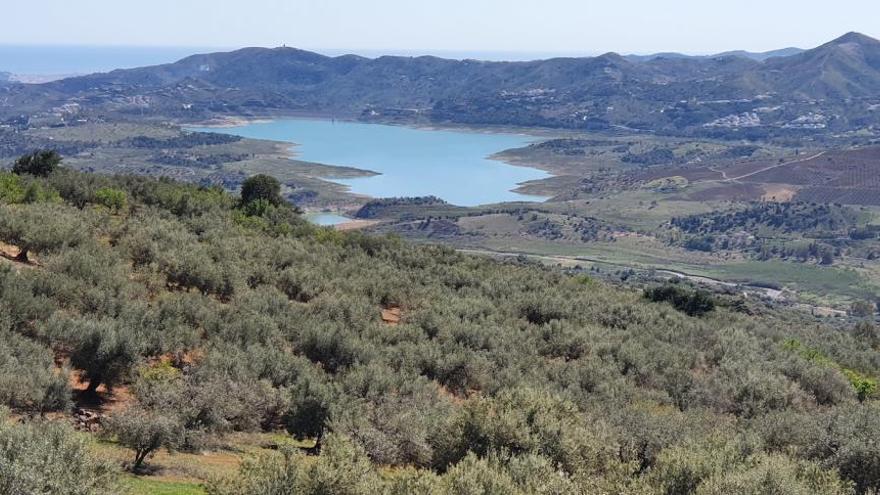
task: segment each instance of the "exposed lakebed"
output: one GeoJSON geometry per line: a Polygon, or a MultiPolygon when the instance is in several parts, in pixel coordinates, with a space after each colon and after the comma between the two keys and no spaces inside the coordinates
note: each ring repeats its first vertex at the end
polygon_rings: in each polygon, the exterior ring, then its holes
{"type": "Polygon", "coordinates": [[[335,182],[349,186],[353,193],[379,198],[394,197],[436,196],[456,205],[471,206],[510,201],[541,201],[546,198],[521,194],[513,191],[520,183],[547,178],[550,174],[537,169],[512,165],[489,158],[494,154],[507,149],[525,146],[535,139],[529,136],[514,134],[422,129],[398,126],[305,119],[287,119],[225,128],[194,129],[239,135],[243,137],[288,142],[296,145],[293,149],[298,160],[374,171],[379,175],[350,179],[330,179],[335,182]]]}

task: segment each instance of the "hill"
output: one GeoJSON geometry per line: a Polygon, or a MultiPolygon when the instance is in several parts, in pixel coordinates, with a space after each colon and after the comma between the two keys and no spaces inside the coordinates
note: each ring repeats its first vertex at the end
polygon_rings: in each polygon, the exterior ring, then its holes
{"type": "MultiPolygon", "coordinates": [[[[211,493],[262,493],[279,486],[308,494],[331,483],[339,493],[461,493],[460,486],[478,486],[488,493],[529,493],[551,485],[554,492],[702,493],[763,492],[768,488],[826,494],[867,493],[880,487],[876,431],[878,427],[877,387],[880,335],[870,323],[834,329],[791,314],[757,311],[739,299],[716,298],[679,284],[639,292],[522,261],[503,262],[463,255],[445,247],[408,245],[396,239],[342,233],[307,225],[292,208],[259,200],[247,203],[219,190],[138,177],[90,175],[59,169],[44,177],[0,173],[0,403],[19,415],[44,415],[108,433],[98,450],[133,448],[134,470],[156,484],[150,473],[175,475],[167,457],[150,457],[160,445],[179,450],[194,463],[246,433],[272,442],[224,452],[261,452],[237,474],[228,470],[208,482],[211,493]],[[312,438],[309,459],[295,447],[294,438],[312,438]]],[[[98,493],[112,471],[64,429],[6,424],[0,428],[0,454],[11,480],[56,486],[60,471],[79,493],[98,493]],[[48,440],[76,461],[68,471],[39,450],[48,440]]]]}
{"type": "Polygon", "coordinates": [[[789,57],[770,60],[762,71],[754,73],[768,88],[797,97],[815,99],[832,99],[863,98],[878,94],[880,90],[880,41],[857,33],[849,33],[837,39],[814,49],[789,57]]]}
{"type": "MultiPolygon", "coordinates": [[[[658,57],[638,62],[612,53],[590,58],[563,58],[526,62],[487,62],[426,57],[382,57],[371,59],[355,56],[330,57],[291,48],[248,48],[232,52],[196,55],[172,64],[72,78],[42,85],[18,85],[7,91],[7,111],[41,111],[76,106],[75,114],[82,118],[148,116],[194,121],[221,116],[259,116],[300,113],[359,118],[369,120],[557,127],[588,130],[620,129],[739,138],[834,133],[870,128],[877,124],[877,97],[880,79],[880,41],[853,32],[820,47],[789,56],[745,57],[735,53],[706,58],[658,57]]],[[[72,115],[55,111],[49,114],[68,118],[72,115]]]]}

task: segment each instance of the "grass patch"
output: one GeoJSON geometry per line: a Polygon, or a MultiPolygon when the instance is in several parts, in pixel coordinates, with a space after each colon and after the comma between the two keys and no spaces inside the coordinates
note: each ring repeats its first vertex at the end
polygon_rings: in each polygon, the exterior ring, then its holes
{"type": "Polygon", "coordinates": [[[131,495],[204,495],[206,492],[201,484],[189,482],[166,481],[159,479],[154,479],[129,475],[124,479],[124,485],[128,488],[131,495]]]}
{"type": "Polygon", "coordinates": [[[816,294],[837,294],[859,299],[871,296],[876,289],[872,284],[855,270],[833,267],[824,267],[808,264],[777,261],[749,261],[713,267],[710,271],[720,278],[736,281],[743,281],[765,283],[777,283],[796,290],[816,294]]]}

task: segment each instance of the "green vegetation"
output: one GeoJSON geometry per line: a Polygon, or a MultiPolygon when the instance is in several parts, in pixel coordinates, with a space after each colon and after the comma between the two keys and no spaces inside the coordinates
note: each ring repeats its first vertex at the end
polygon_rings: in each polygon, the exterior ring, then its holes
{"type": "Polygon", "coordinates": [[[125,192],[121,190],[107,187],[103,187],[95,192],[95,201],[115,212],[119,212],[125,208],[127,204],[127,196],[125,192]]]}
{"type": "Polygon", "coordinates": [[[784,344],[785,349],[796,353],[806,359],[826,367],[840,370],[854,388],[860,400],[864,401],[866,399],[874,396],[877,392],[877,380],[866,376],[854,370],[843,367],[826,356],[819,350],[807,347],[795,339],[789,339],[784,344]]]}
{"type": "MultiPolygon", "coordinates": [[[[625,493],[642,494],[764,493],[769,486],[781,493],[865,494],[880,488],[880,449],[874,437],[880,426],[880,405],[870,385],[880,373],[880,353],[868,330],[822,327],[791,315],[751,316],[712,302],[697,292],[663,290],[656,293],[684,310],[648,301],[639,293],[520,260],[504,262],[467,256],[443,246],[407,244],[398,238],[339,232],[309,225],[286,203],[255,208],[219,189],[130,176],[99,176],[60,169],[34,181],[60,201],[0,204],[0,241],[32,253],[29,265],[0,257],[0,400],[17,414],[66,413],[72,400],[102,403],[127,394],[126,408],[110,410],[102,426],[114,449],[125,449],[126,466],[139,472],[157,469],[168,448],[185,455],[211,451],[226,435],[245,434],[319,440],[309,455],[284,440],[267,449],[241,450],[259,454],[208,483],[208,493],[395,493],[625,493]],[[129,207],[110,212],[96,193],[105,188],[124,192],[129,207]],[[67,374],[75,372],[84,383],[74,395],[67,374]],[[400,322],[383,320],[383,311],[398,311],[400,322]],[[810,353],[786,349],[794,340],[810,353]]],[[[49,459],[60,478],[89,470],[93,459],[84,454],[75,461],[49,459]]],[[[27,420],[9,430],[44,436],[43,422],[27,420]]]]}
{"type": "Polygon", "coordinates": [[[146,479],[132,476],[123,479],[123,483],[131,495],[204,495],[206,492],[199,483],[176,482],[168,481],[146,479]]]}
{"type": "Polygon", "coordinates": [[[869,241],[876,242],[879,230],[875,227],[866,225],[867,216],[849,207],[828,204],[763,202],[751,204],[747,208],[730,211],[723,211],[673,218],[670,224],[686,235],[679,242],[687,249],[711,252],[715,251],[736,250],[751,253],[756,259],[787,258],[803,262],[815,260],[824,265],[831,265],[844,249],[865,244],[869,241]]]}

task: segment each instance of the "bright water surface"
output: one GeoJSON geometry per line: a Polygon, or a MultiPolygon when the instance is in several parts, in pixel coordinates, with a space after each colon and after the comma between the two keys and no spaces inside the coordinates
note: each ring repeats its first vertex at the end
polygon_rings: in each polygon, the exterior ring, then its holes
{"type": "Polygon", "coordinates": [[[245,137],[289,142],[299,145],[294,148],[297,159],[332,165],[346,166],[378,172],[378,176],[350,179],[332,179],[338,183],[348,185],[354,193],[377,197],[393,197],[436,196],[456,205],[471,206],[510,201],[539,201],[546,199],[512,192],[519,183],[549,177],[546,172],[531,168],[515,166],[487,158],[493,154],[507,149],[525,146],[534,139],[524,135],[417,129],[408,127],[305,119],[291,119],[219,129],[196,129],[240,135],[245,137]]]}
{"type": "Polygon", "coordinates": [[[306,213],[303,217],[310,222],[317,225],[326,226],[333,226],[352,221],[352,219],[341,215],[323,212],[317,212],[315,213],[306,213]]]}

